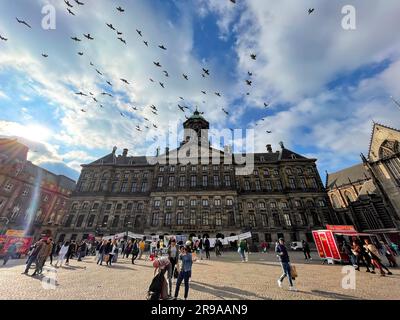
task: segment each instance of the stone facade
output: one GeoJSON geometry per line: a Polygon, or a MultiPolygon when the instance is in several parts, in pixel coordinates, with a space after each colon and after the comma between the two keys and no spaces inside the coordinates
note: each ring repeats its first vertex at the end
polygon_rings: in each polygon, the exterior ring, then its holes
{"type": "Polygon", "coordinates": [[[82,171],[75,191],[72,196],[72,205],[63,227],[58,233],[58,239],[77,239],[86,238],[89,234],[108,235],[128,231],[144,234],[166,234],[201,235],[207,234],[212,237],[219,235],[227,236],[248,231],[253,232],[253,242],[265,241],[272,242],[283,235],[288,241],[306,239],[312,242],[311,229],[322,228],[325,224],[334,222],[330,203],[316,167],[316,160],[306,158],[287,149],[281,143],[281,150],[274,152],[269,144],[265,153],[250,154],[254,159],[254,168],[247,175],[237,175],[237,169],[242,166],[235,161],[235,155],[230,153],[230,148],[226,148],[222,151],[209,146],[206,130],[210,125],[197,111],[184,124],[184,138],[179,148],[171,151],[167,148],[164,154],[155,157],[135,156],[128,156],[128,150],[117,156],[115,147],[112,153],[90,164],[82,165],[82,171]],[[185,154],[185,159],[177,159],[177,154],[185,154]]]}
{"type": "Polygon", "coordinates": [[[398,242],[400,238],[400,150],[399,146],[400,140],[400,131],[378,124],[374,124],[372,132],[368,159],[362,155],[362,163],[335,173],[327,175],[326,187],[329,197],[338,217],[343,224],[354,224],[359,231],[377,233],[387,240],[398,242]]]}
{"type": "Polygon", "coordinates": [[[67,177],[60,175],[56,175],[27,161],[28,147],[20,143],[15,139],[0,139],[0,231],[4,232],[9,229],[25,230],[27,235],[39,236],[43,233],[55,235],[57,228],[63,219],[69,205],[68,201],[71,194],[75,187],[75,182],[67,177]]]}

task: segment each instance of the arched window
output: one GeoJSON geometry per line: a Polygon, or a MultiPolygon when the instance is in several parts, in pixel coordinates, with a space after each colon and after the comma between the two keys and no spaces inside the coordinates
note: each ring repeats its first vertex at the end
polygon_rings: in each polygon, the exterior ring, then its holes
{"type": "Polygon", "coordinates": [[[249,214],[249,217],[250,227],[256,227],[256,219],[255,214],[249,214]]]}
{"type": "Polygon", "coordinates": [[[74,217],[73,215],[69,215],[65,223],[65,227],[70,227],[72,223],[74,217]]]}
{"type": "Polygon", "coordinates": [[[394,140],[385,140],[381,145],[379,151],[379,156],[380,158],[384,158],[392,156],[400,152],[400,149],[399,142],[394,140]]]}
{"type": "Polygon", "coordinates": [[[84,219],[84,215],[80,215],[78,218],[76,225],[76,227],[81,227],[84,219]]]}
{"type": "Polygon", "coordinates": [[[332,195],[331,197],[331,201],[334,208],[340,208],[341,206],[337,196],[336,195],[332,195]]]}
{"type": "Polygon", "coordinates": [[[90,215],[89,219],[88,220],[87,227],[92,227],[94,222],[95,216],[96,215],[90,215]]]}
{"type": "Polygon", "coordinates": [[[349,204],[350,203],[354,201],[354,199],[352,195],[349,191],[345,191],[344,193],[345,197],[349,204]]]}

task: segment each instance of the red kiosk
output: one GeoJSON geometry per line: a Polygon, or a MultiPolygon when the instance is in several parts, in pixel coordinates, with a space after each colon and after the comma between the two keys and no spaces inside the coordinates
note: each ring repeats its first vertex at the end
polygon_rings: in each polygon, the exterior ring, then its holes
{"type": "Polygon", "coordinates": [[[348,262],[349,258],[346,254],[341,251],[340,245],[343,240],[346,240],[345,237],[348,237],[347,243],[351,244],[351,239],[354,237],[358,238],[360,237],[367,238],[376,237],[374,234],[360,233],[353,226],[349,225],[327,225],[325,230],[316,230],[312,231],[313,236],[316,247],[320,257],[328,261],[328,263],[341,262],[348,262]]]}

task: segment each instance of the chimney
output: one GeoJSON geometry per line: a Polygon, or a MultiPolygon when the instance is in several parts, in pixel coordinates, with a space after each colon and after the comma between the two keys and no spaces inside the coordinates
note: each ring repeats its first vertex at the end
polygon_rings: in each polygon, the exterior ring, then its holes
{"type": "Polygon", "coordinates": [[[281,142],[279,142],[279,144],[283,150],[285,147],[284,148],[284,144],[281,140],[281,142]]]}
{"type": "Polygon", "coordinates": [[[272,148],[271,144],[267,144],[266,146],[268,153],[272,153],[273,151],[272,152],[272,148]]]}
{"type": "Polygon", "coordinates": [[[126,149],[123,149],[123,155],[122,153],[123,157],[126,157],[128,154],[128,149],[124,148],[126,149]]]}
{"type": "Polygon", "coordinates": [[[115,145],[113,148],[112,154],[114,154],[115,155],[117,148],[115,145]]]}

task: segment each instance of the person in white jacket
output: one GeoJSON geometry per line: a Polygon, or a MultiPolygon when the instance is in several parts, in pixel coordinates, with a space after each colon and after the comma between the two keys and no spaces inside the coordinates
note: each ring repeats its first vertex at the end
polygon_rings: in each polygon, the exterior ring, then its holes
{"type": "Polygon", "coordinates": [[[69,245],[70,245],[69,241],[66,241],[61,248],[58,255],[57,261],[55,265],[55,267],[58,267],[58,263],[60,262],[60,266],[62,266],[64,260],[65,260],[67,252],[68,252],[69,245]]]}

